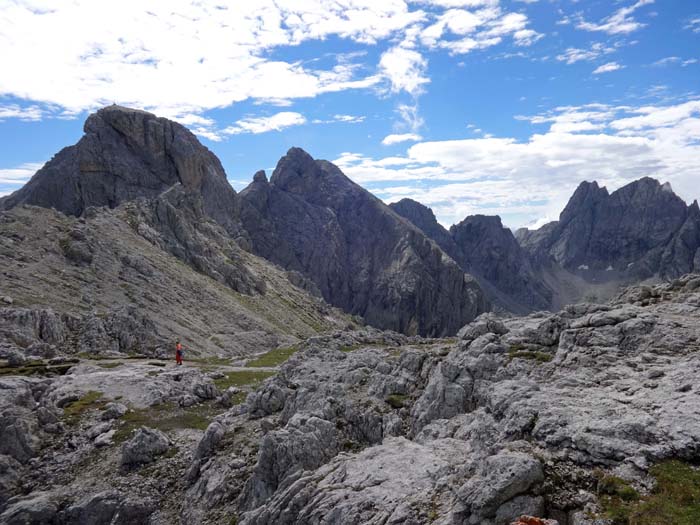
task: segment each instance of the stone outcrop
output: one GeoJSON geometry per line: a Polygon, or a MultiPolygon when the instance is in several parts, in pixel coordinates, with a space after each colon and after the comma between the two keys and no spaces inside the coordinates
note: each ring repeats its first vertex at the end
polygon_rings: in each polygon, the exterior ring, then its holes
{"type": "Polygon", "coordinates": [[[253,182],[240,193],[242,202],[241,220],[250,237],[253,252],[291,270],[298,271],[313,280],[325,299],[351,313],[360,315],[373,325],[410,334],[435,335],[453,334],[462,325],[486,309],[487,304],[477,283],[467,275],[419,230],[403,220],[379,200],[349,179],[334,164],[314,159],[302,150],[293,147],[279,162],[270,180],[262,173],[256,174],[253,182]]]}
{"type": "Polygon", "coordinates": [[[462,269],[476,278],[490,301],[504,310],[516,313],[526,313],[531,311],[550,308],[552,303],[552,292],[544,283],[533,267],[527,253],[521,248],[511,231],[503,226],[499,217],[479,215],[469,216],[459,223],[452,226],[449,231],[439,224],[430,208],[410,199],[404,199],[390,205],[393,210],[407,219],[434,241],[459,264],[462,269]]]}
{"type": "MultiPolygon", "coordinates": [[[[233,416],[228,421],[229,433],[246,417],[260,419],[265,432],[252,474],[238,499],[241,523],[251,524],[329,521],[336,523],[378,522],[508,524],[517,520],[527,523],[607,523],[597,518],[594,470],[603,469],[642,483],[650,466],[667,458],[693,460],[700,440],[700,420],[694,410],[696,393],[693,384],[698,353],[700,302],[700,277],[692,276],[645,291],[633,288],[608,305],[580,304],[555,313],[499,320],[488,314],[461,330],[457,347],[433,344],[420,349],[401,339],[393,343],[404,347],[373,345],[349,353],[339,352],[348,342],[321,338],[311,341],[283,367],[280,374],[247,399],[248,416],[233,416]]],[[[225,461],[225,445],[216,463],[225,461]]]]}

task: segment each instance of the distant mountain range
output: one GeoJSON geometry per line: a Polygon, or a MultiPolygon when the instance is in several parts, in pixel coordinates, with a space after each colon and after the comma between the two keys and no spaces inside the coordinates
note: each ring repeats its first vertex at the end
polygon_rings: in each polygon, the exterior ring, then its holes
{"type": "Polygon", "coordinates": [[[610,194],[594,182],[582,182],[557,220],[537,230],[519,230],[514,234],[502,225],[499,217],[471,216],[447,230],[438,223],[430,209],[408,198],[388,206],[352,181],[330,162],[314,159],[301,149],[292,148],[279,162],[270,179],[260,171],[249,186],[238,194],[228,183],[220,161],[181,125],[141,111],[111,105],[88,117],[84,135],[76,145],[62,149],[22,189],[0,200],[0,210],[29,205],[51,208],[70,216],[83,217],[99,207],[138,209],[142,226],[135,233],[147,239],[156,230],[160,248],[200,272],[242,293],[265,295],[268,284],[238,252],[262,257],[285,270],[289,284],[309,297],[317,296],[379,328],[429,336],[450,335],[481,313],[493,308],[518,313],[554,308],[583,297],[605,299],[622,284],[657,278],[671,278],[700,269],[700,210],[696,201],[689,206],[666,185],[645,177],[610,194]]]}

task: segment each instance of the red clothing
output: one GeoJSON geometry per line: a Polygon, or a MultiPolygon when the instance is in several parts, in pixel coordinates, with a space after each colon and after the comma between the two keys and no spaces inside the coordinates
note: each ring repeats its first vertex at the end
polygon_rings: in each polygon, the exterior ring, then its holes
{"type": "Polygon", "coordinates": [[[180,365],[182,364],[182,346],[179,342],[176,345],[176,363],[180,365]]]}

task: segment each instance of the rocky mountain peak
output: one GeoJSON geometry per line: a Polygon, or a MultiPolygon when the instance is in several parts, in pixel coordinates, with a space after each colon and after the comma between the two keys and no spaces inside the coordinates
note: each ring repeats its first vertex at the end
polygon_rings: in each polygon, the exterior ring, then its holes
{"type": "Polygon", "coordinates": [[[488,230],[494,233],[501,233],[504,229],[500,216],[491,216],[476,214],[467,217],[459,223],[451,227],[449,231],[456,232],[465,228],[484,230],[488,230]]]}
{"type": "Polygon", "coordinates": [[[596,181],[590,182],[585,181],[580,183],[560,215],[560,220],[563,224],[578,214],[583,210],[590,210],[596,206],[596,204],[606,199],[609,195],[607,189],[598,185],[596,181]]]}
{"type": "Polygon", "coordinates": [[[444,252],[454,259],[463,270],[476,278],[490,301],[499,308],[515,312],[524,312],[550,307],[551,292],[534,273],[527,256],[509,229],[503,226],[499,216],[472,215],[466,218],[448,231],[438,223],[431,209],[411,199],[404,199],[390,205],[393,210],[411,222],[442,248],[444,252]]]}
{"type": "Polygon", "coordinates": [[[69,215],[79,216],[90,206],[114,208],[122,203],[140,198],[154,198],[176,185],[181,184],[185,191],[201,199],[204,212],[232,232],[237,230],[238,203],[236,193],[227,181],[223,167],[217,157],[198,141],[196,137],[182,125],[144,111],[113,105],[104,108],[89,116],[84,125],[85,135],[73,146],[65,148],[55,156],[20,190],[0,201],[0,209],[8,209],[20,204],[30,204],[55,209],[69,215]]]}
{"type": "Polygon", "coordinates": [[[409,198],[405,198],[389,206],[404,217],[411,217],[414,224],[419,223],[426,224],[437,223],[437,220],[432,210],[421,203],[409,198]]]}
{"type": "Polygon", "coordinates": [[[693,240],[688,231],[696,226],[686,223],[691,211],[684,201],[672,191],[670,184],[662,184],[651,177],[644,177],[622,187],[610,194],[595,183],[581,183],[560,216],[560,221],[521,237],[525,248],[539,261],[549,257],[566,269],[601,280],[623,279],[627,276],[646,278],[658,273],[662,275],[677,275],[693,268],[693,240]],[[683,228],[683,242],[674,239],[683,228]]]}
{"type": "Polygon", "coordinates": [[[302,149],[297,147],[293,147],[288,150],[287,154],[280,159],[271,177],[270,182],[281,189],[295,193],[304,193],[312,189],[314,184],[323,176],[323,172],[314,159],[307,152],[302,149]]]}
{"type": "Polygon", "coordinates": [[[266,184],[268,183],[268,179],[265,171],[263,170],[258,170],[260,171],[256,172],[253,178],[253,182],[256,183],[262,183],[266,184]]]}
{"type": "Polygon", "coordinates": [[[313,280],[325,299],[349,312],[358,314],[376,326],[412,334],[441,335],[453,333],[462,324],[487,308],[487,304],[477,284],[419,230],[402,219],[381,201],[346,177],[338,167],[327,161],[314,159],[300,148],[292,148],[278,163],[268,185],[254,182],[241,192],[243,224],[251,239],[253,252],[278,264],[286,269],[298,272],[313,280]]]}

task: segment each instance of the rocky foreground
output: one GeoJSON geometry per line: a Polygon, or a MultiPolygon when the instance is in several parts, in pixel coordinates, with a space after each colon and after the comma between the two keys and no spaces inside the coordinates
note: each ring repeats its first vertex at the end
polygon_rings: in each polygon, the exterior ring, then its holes
{"type": "MultiPolygon", "coordinates": [[[[613,506],[628,510],[654,492],[656,467],[671,459],[691,464],[700,457],[700,275],[689,275],[665,285],[630,288],[609,304],[578,304],[558,312],[503,319],[486,313],[462,329],[456,339],[419,339],[366,328],[310,338],[296,347],[261,357],[257,362],[200,362],[180,368],[155,360],[79,361],[55,377],[5,374],[0,380],[0,523],[164,523],[509,524],[523,514],[555,520],[561,525],[625,523],[613,506]],[[277,370],[277,361],[290,356],[277,370]]],[[[654,518],[636,523],[675,523],[654,518]]]]}

